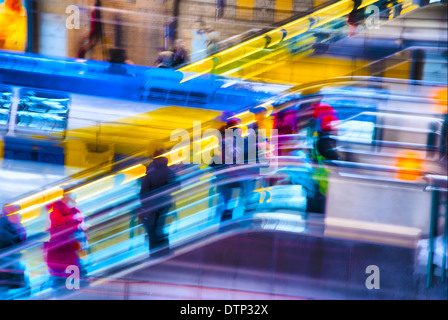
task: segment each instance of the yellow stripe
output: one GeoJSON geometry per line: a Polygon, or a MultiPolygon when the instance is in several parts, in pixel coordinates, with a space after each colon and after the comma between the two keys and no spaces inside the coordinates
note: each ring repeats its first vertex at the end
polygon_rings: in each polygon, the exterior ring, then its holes
{"type": "Polygon", "coordinates": [[[293,1],[291,0],[275,0],[275,10],[274,21],[277,22],[285,19],[291,16],[291,12],[293,11],[293,1]]]}
{"type": "Polygon", "coordinates": [[[305,53],[304,55],[297,56],[290,60],[284,61],[273,68],[266,70],[257,77],[259,81],[270,81],[278,83],[306,83],[311,82],[349,75],[355,70],[357,70],[363,67],[369,63],[370,61],[358,59],[355,63],[350,59],[339,59],[329,56],[308,57],[302,58],[309,53],[305,53]]]}
{"type": "Polygon", "coordinates": [[[326,2],[328,1],[326,0],[314,0],[313,3],[313,7],[317,7],[325,3],[326,2]]]}
{"type": "Polygon", "coordinates": [[[236,9],[236,19],[247,20],[253,20],[254,14],[255,0],[237,0],[236,9]]]}
{"type": "Polygon", "coordinates": [[[65,132],[66,137],[65,146],[66,160],[65,165],[72,167],[82,167],[87,168],[104,163],[110,162],[113,158],[114,154],[120,154],[129,155],[142,150],[147,150],[147,156],[151,155],[157,148],[169,148],[171,133],[177,129],[183,129],[190,130],[193,126],[193,121],[200,121],[204,124],[202,130],[208,129],[204,125],[221,114],[221,112],[212,110],[195,108],[168,106],[134,116],[104,123],[99,126],[92,126],[74,129],[65,132]]]}

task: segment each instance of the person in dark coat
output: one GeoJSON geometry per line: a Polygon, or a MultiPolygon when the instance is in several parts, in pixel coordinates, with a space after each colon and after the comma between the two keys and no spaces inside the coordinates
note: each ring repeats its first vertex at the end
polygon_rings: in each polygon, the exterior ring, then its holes
{"type": "Polygon", "coordinates": [[[158,50],[158,57],[154,63],[154,66],[158,68],[171,68],[173,65],[173,58],[174,54],[173,51],[167,50],[166,51],[163,47],[159,47],[158,50]]]}
{"type": "MultiPolygon", "coordinates": [[[[178,184],[177,177],[174,171],[168,165],[168,158],[160,156],[164,154],[164,150],[159,149],[154,153],[152,162],[147,168],[146,174],[142,181],[140,193],[140,197],[141,207],[139,213],[139,219],[144,226],[149,238],[149,247],[150,251],[160,248],[168,249],[169,242],[168,237],[164,232],[164,228],[167,214],[173,205],[173,200],[171,194],[165,194],[161,196],[153,197],[157,192],[165,191],[167,186],[174,186],[178,184]]],[[[155,257],[158,254],[150,254],[155,257]]]]}
{"type": "MultiPolygon", "coordinates": [[[[4,257],[0,257],[0,299],[6,298],[8,291],[12,289],[25,288],[29,287],[28,279],[25,274],[25,268],[20,261],[21,257],[20,250],[9,254],[4,257]],[[3,292],[5,296],[1,296],[3,292]]],[[[2,214],[0,217],[0,254],[4,253],[8,249],[12,249],[18,245],[25,242],[26,238],[26,232],[21,223],[21,215],[13,213],[20,208],[12,205],[3,208],[2,214]]]]}
{"type": "Polygon", "coordinates": [[[244,213],[246,210],[247,198],[254,189],[255,185],[254,180],[249,176],[254,175],[254,171],[248,168],[240,168],[248,164],[250,159],[249,149],[249,139],[242,136],[242,132],[239,127],[240,121],[236,119],[230,119],[227,123],[225,127],[221,128],[222,141],[221,142],[221,163],[211,163],[210,166],[217,172],[216,176],[217,190],[222,201],[218,209],[220,217],[220,221],[224,222],[232,219],[234,209],[229,207],[234,189],[239,189],[240,193],[238,200],[238,206],[242,206],[244,213]],[[235,170],[227,171],[223,174],[218,171],[224,169],[229,169],[233,166],[235,170]],[[227,135],[227,130],[233,130],[235,135],[227,135]]]}

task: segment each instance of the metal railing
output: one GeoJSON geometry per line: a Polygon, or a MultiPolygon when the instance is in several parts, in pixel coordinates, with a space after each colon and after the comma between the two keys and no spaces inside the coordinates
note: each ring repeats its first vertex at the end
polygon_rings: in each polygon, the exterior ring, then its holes
{"type": "Polygon", "coordinates": [[[426,175],[426,179],[428,183],[424,190],[432,193],[432,201],[430,211],[431,217],[429,231],[429,246],[426,275],[427,279],[426,284],[427,288],[432,288],[435,269],[434,263],[435,245],[437,237],[438,237],[440,221],[443,221],[443,230],[441,235],[442,239],[442,259],[440,268],[441,270],[441,282],[445,282],[446,278],[448,241],[448,180],[447,176],[435,175],[426,175]],[[442,203],[442,193],[445,197],[445,203],[442,203]]]}
{"type": "MultiPolygon", "coordinates": [[[[205,193],[205,199],[199,199],[188,205],[185,208],[202,204],[209,199],[210,195],[205,191],[209,190],[211,185],[225,184],[248,179],[249,177],[253,178],[257,176],[252,174],[234,178],[229,180],[222,180],[217,183],[210,179],[214,176],[224,175],[230,173],[235,174],[235,170],[240,170],[245,171],[251,167],[244,166],[238,166],[214,172],[212,177],[209,171],[195,170],[189,169],[189,174],[186,180],[182,180],[182,185],[191,187],[186,189],[179,187],[162,190],[155,195],[150,196],[146,200],[151,202],[165,195],[172,194],[179,191],[182,193],[176,193],[176,201],[187,200],[190,196],[193,189],[195,194],[205,193]],[[209,177],[204,179],[207,175],[209,177]]],[[[128,210],[134,210],[138,205],[138,201],[134,196],[121,203],[115,204],[111,207],[106,207],[97,212],[93,212],[88,216],[88,220],[92,225],[89,230],[92,232],[101,234],[120,223],[126,223],[129,219],[128,210]]],[[[349,164],[342,162],[334,163],[339,169],[343,167],[348,168],[356,167],[373,171],[388,171],[394,173],[400,169],[383,166],[359,164],[349,164]]],[[[42,242],[46,239],[47,235],[43,234],[32,239],[23,246],[0,254],[0,258],[12,253],[24,250],[30,250],[39,248],[42,242]]],[[[280,157],[277,159],[280,168],[288,166],[293,167],[305,174],[310,174],[302,168],[296,157],[280,157]]],[[[88,248],[90,250],[95,247],[112,241],[132,230],[126,229],[110,236],[102,239],[95,243],[90,244],[88,248]]],[[[375,178],[375,181],[393,182],[395,179],[375,178]]],[[[113,259],[119,252],[113,251],[108,256],[113,259]]],[[[122,248],[121,255],[127,252],[128,248],[122,248]]],[[[363,179],[372,179],[364,175],[357,177],[363,179]]],[[[161,206],[166,205],[163,203],[158,203],[154,209],[161,206]]],[[[209,216],[205,220],[205,224],[211,220],[209,216]]],[[[138,224],[132,228],[138,229],[138,224]]],[[[177,208],[177,212],[184,208],[177,208]]],[[[260,165],[256,165],[251,168],[256,168],[260,165]]],[[[275,177],[284,177],[284,174],[275,177]]],[[[265,184],[264,188],[268,188],[265,184]]],[[[36,254],[41,256],[41,253],[36,254]]]]}

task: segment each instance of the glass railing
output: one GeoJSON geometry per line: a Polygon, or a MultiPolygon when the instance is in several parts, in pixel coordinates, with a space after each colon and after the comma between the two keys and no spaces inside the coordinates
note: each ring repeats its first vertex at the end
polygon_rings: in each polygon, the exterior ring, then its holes
{"type": "Polygon", "coordinates": [[[428,175],[426,178],[430,185],[426,186],[424,190],[431,193],[431,214],[429,230],[426,277],[426,287],[431,288],[434,284],[435,273],[436,269],[440,270],[440,279],[442,283],[446,281],[448,242],[448,187],[447,182],[448,180],[446,175],[428,175]],[[437,263],[435,262],[436,250],[440,252],[437,263]]]}
{"type": "MultiPolygon", "coordinates": [[[[143,227],[139,222],[133,221],[140,202],[136,196],[115,203],[109,202],[103,207],[87,215],[89,242],[83,249],[85,255],[82,259],[87,272],[83,286],[93,285],[122,276],[131,269],[141,268],[157,262],[159,258],[164,259],[193,245],[200,246],[203,241],[213,236],[215,242],[222,235],[231,232],[244,232],[255,230],[290,232],[326,236],[330,229],[334,225],[335,215],[316,215],[307,211],[307,199],[309,195],[312,172],[320,167],[313,164],[306,165],[306,160],[302,157],[277,157],[278,170],[274,175],[259,176],[258,171],[262,165],[243,165],[214,171],[204,170],[193,170],[186,174],[180,174],[181,186],[162,189],[146,198],[143,202],[152,203],[152,211],[168,204],[163,202],[155,204],[154,200],[160,199],[169,194],[174,197],[175,208],[166,215],[166,223],[163,228],[169,239],[170,245],[150,251],[152,258],[148,260],[148,247],[143,227]],[[219,187],[230,183],[253,180],[253,192],[234,198],[232,219],[221,222],[221,210],[219,196],[219,187]]],[[[396,175],[400,168],[339,163],[334,166],[328,161],[328,167],[332,175],[329,179],[330,186],[343,176],[345,180],[350,173],[352,181],[370,185],[381,183],[384,187],[392,187],[398,190],[420,190],[435,187],[431,184],[420,182],[404,182],[396,179],[396,175]]],[[[48,276],[45,263],[41,257],[45,255],[44,238],[30,240],[26,246],[16,250],[25,252],[23,260],[32,265],[29,271],[31,276],[31,299],[63,298],[63,294],[79,294],[64,287],[53,289],[47,288],[48,276]]],[[[370,240],[376,242],[397,245],[396,239],[410,238],[405,246],[419,238],[428,239],[428,229],[409,226],[409,218],[415,214],[430,216],[430,212],[408,212],[408,216],[391,226],[386,222],[382,225],[391,228],[386,234],[381,234],[381,240],[370,240]]],[[[361,215],[358,222],[361,231],[363,222],[371,228],[361,215]]],[[[0,258],[10,254],[14,249],[2,253],[0,258]]],[[[378,225],[384,221],[375,220],[378,225]]],[[[354,226],[346,225],[353,231],[354,226]]],[[[435,236],[430,233],[429,239],[435,236]]],[[[326,201],[336,201],[330,198],[326,201]]]]}
{"type": "MultiPolygon", "coordinates": [[[[368,86],[374,84],[374,79],[366,78],[351,78],[336,79],[328,81],[327,87],[321,83],[317,85],[325,99],[305,95],[301,98],[304,92],[299,88],[282,96],[275,103],[276,113],[286,108],[297,108],[301,105],[319,100],[334,106],[340,113],[341,129],[354,121],[370,125],[369,128],[350,129],[336,139],[346,143],[346,148],[349,144],[354,145],[376,146],[376,152],[380,152],[380,148],[395,147],[408,148],[416,150],[429,151],[434,150],[437,154],[437,147],[425,145],[426,137],[433,131],[434,138],[440,147],[442,130],[440,126],[444,116],[436,112],[429,113],[424,110],[425,106],[432,103],[432,100],[426,97],[410,97],[405,95],[414,90],[414,86],[405,81],[397,81],[390,79],[381,79],[381,85],[405,87],[407,91],[389,90],[380,95],[376,89],[369,90],[368,86]],[[414,132],[420,137],[413,141],[402,141],[398,139],[388,139],[381,138],[380,129],[393,131],[404,136],[413,132],[412,124],[407,125],[408,129],[390,125],[386,126],[375,120],[380,117],[393,119],[401,116],[410,120],[411,122],[420,117],[420,123],[427,122],[421,129],[414,132]],[[368,90],[350,90],[350,86],[357,88],[361,86],[366,86],[368,90]],[[395,104],[387,106],[383,103],[393,99],[395,104]],[[348,91],[343,91],[345,85],[349,85],[348,91]],[[432,123],[436,123],[436,127],[432,129],[432,123]],[[360,134],[368,135],[362,139],[360,134]]],[[[110,163],[106,166],[100,165],[72,176],[66,180],[28,194],[14,202],[21,205],[23,210],[28,210],[34,212],[34,208],[40,211],[40,207],[34,207],[40,198],[44,204],[52,199],[51,195],[60,196],[61,192],[60,187],[64,185],[80,185],[105,177],[115,168],[125,169],[139,163],[137,159],[147,159],[147,150],[142,150],[135,153],[117,163],[110,163]],[[34,199],[35,193],[40,195],[34,199]],[[23,199],[32,199],[24,202],[23,199]]],[[[105,142],[102,136],[102,124],[91,121],[93,129],[90,133],[90,140],[100,146],[105,142]]],[[[254,108],[249,112],[243,112],[242,124],[253,122],[254,113],[261,111],[264,108],[254,108]]],[[[165,141],[167,135],[160,137],[160,145],[169,150],[175,143],[165,141]]],[[[419,82],[417,88],[422,92],[428,93],[432,85],[419,82]]],[[[203,124],[201,129],[215,128],[218,123],[203,124]]],[[[159,129],[166,130],[163,124],[159,129]]],[[[134,127],[138,130],[138,124],[134,127]]],[[[37,210],[36,215],[40,214],[37,210]]],[[[388,155],[392,158],[392,154],[388,155]]]]}

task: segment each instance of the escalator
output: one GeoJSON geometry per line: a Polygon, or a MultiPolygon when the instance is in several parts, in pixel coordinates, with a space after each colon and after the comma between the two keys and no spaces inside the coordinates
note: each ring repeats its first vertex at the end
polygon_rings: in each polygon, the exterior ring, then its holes
{"type": "MultiPolygon", "coordinates": [[[[157,299],[234,298],[275,297],[283,299],[446,299],[445,285],[437,281],[432,288],[425,288],[425,275],[420,273],[414,261],[418,248],[413,246],[393,243],[394,234],[405,237],[400,225],[389,231],[388,239],[383,234],[383,242],[341,238],[327,233],[329,225],[324,215],[305,212],[304,196],[300,186],[264,186],[270,194],[264,201],[261,191],[248,197],[249,203],[244,214],[235,209],[233,220],[221,224],[213,206],[182,219],[173,221],[164,227],[170,238],[170,251],[166,254],[166,248],[159,248],[164,254],[155,258],[148,258],[148,249],[144,233],[136,231],[134,237],[119,241],[124,232],[116,232],[107,238],[90,245],[91,253],[87,277],[79,290],[50,291],[43,289],[33,294],[32,299],[157,299]],[[365,290],[366,268],[370,265],[380,266],[382,276],[382,290],[373,291],[365,290]],[[94,250],[101,246],[103,250],[94,250]]],[[[129,203],[113,207],[114,219],[94,224],[97,219],[101,221],[111,210],[96,213],[91,219],[92,226],[88,231],[94,235],[116,227],[118,221],[129,223],[129,203]]],[[[208,191],[213,183],[201,174],[186,180],[185,184],[191,187],[186,191],[176,195],[177,198],[190,197],[192,193],[200,194],[208,191]]],[[[303,166],[296,160],[281,161],[280,168],[293,167],[298,170],[303,170],[303,166]]],[[[216,194],[212,193],[192,205],[200,207],[202,201],[212,202],[216,194]]],[[[365,183],[369,180],[364,177],[361,181],[365,183]]],[[[239,179],[248,178],[242,174],[239,179]]],[[[386,180],[382,180],[387,185],[391,183],[386,180]]],[[[282,178],[281,173],[274,178],[282,178]]]]}
{"type": "MultiPolygon", "coordinates": [[[[194,72],[195,74],[184,77],[184,82],[205,73],[213,73],[221,75],[246,79],[256,79],[265,81],[270,78],[261,74],[275,73],[275,69],[287,64],[292,56],[294,61],[300,61],[303,57],[319,52],[321,47],[328,47],[347,37],[348,32],[346,24],[348,14],[356,10],[361,11],[372,5],[376,7],[382,20],[388,21],[419,8],[419,5],[409,1],[385,1],[362,1],[358,4],[352,1],[339,1],[326,5],[311,13],[301,16],[294,17],[287,21],[283,25],[261,31],[253,35],[250,39],[244,40],[238,44],[214,54],[206,58],[192,63],[179,69],[185,73],[194,72]]],[[[373,18],[364,12],[363,21],[373,18]]],[[[276,76],[272,82],[279,82],[276,76]]],[[[299,67],[296,73],[300,73],[299,67]]],[[[298,83],[294,80],[289,82],[298,83]]]]}
{"type": "Polygon", "coordinates": [[[250,80],[290,83],[305,83],[341,76],[381,76],[391,78],[427,80],[446,82],[446,46],[447,32],[446,6],[434,5],[416,10],[390,20],[386,19],[376,27],[363,29],[353,36],[328,44],[317,46],[315,51],[310,56],[299,58],[292,56],[286,61],[272,69],[255,76],[250,80]],[[423,65],[424,70],[418,74],[414,71],[419,63],[423,65]],[[389,65],[393,62],[402,61],[399,65],[389,65]],[[439,75],[432,75],[437,71],[439,75]],[[423,55],[417,55],[421,51],[423,55]]]}
{"type": "MultiPolygon", "coordinates": [[[[421,226],[404,225],[399,237],[394,237],[394,231],[387,235],[363,232],[370,235],[370,239],[361,241],[353,233],[351,239],[330,240],[335,237],[341,239],[341,235],[326,236],[325,232],[331,227],[335,230],[335,225],[328,224],[324,215],[306,212],[306,198],[303,185],[275,185],[269,176],[249,175],[236,175],[234,179],[256,178],[256,191],[249,197],[245,207],[247,214],[243,214],[239,200],[235,201],[234,219],[222,226],[216,211],[219,196],[213,188],[215,182],[213,175],[206,168],[200,169],[195,165],[184,167],[182,174],[182,189],[163,191],[173,193],[176,198],[176,208],[168,217],[165,229],[170,236],[172,255],[149,261],[144,229],[136,223],[132,224],[132,213],[139,205],[137,198],[139,187],[138,180],[144,172],[144,167],[137,157],[105,174],[82,179],[63,182],[78,196],[79,206],[90,224],[89,231],[90,242],[84,259],[88,272],[87,281],[91,288],[100,287],[105,281],[119,279],[112,284],[125,285],[121,277],[131,277],[129,285],[143,275],[149,280],[145,270],[153,265],[166,269],[159,262],[168,261],[177,265],[179,258],[188,270],[191,266],[189,261],[191,255],[205,257],[218,248],[242,241],[251,243],[258,248],[257,241],[262,241],[267,251],[259,253],[261,257],[248,259],[252,264],[259,260],[269,264],[288,265],[288,259],[301,259],[285,253],[280,260],[268,260],[265,255],[276,257],[277,252],[291,248],[292,252],[299,252],[294,247],[310,239],[308,255],[325,255],[342,246],[345,258],[357,246],[364,247],[369,245],[385,254],[381,248],[385,241],[388,245],[397,247],[397,254],[404,257],[398,261],[408,266],[417,249],[413,244],[416,239],[416,228],[426,237],[428,232],[421,226]],[[136,278],[129,276],[135,272],[136,278]]],[[[33,286],[31,298],[36,299],[56,298],[64,296],[45,287],[47,276],[42,247],[48,236],[45,231],[46,214],[43,210],[27,228],[31,236],[24,247],[11,249],[24,251],[24,261],[28,263],[33,286]]],[[[360,176],[375,176],[375,182],[393,183],[398,169],[383,159],[393,159],[386,145],[376,145],[376,153],[370,153],[377,163],[352,162],[358,172],[347,172],[345,179],[360,176]],[[386,148],[382,155],[380,148],[386,148]]],[[[301,285],[271,287],[278,281],[274,281],[262,290],[253,288],[253,292],[268,294],[270,289],[276,294],[293,298],[316,298],[329,297],[334,292],[330,284],[327,291],[311,294],[295,291],[301,285]]],[[[290,159],[279,159],[278,179],[284,178],[286,169],[309,175],[302,158],[294,157],[290,159]]],[[[333,285],[335,274],[328,275],[323,271],[313,275],[309,263],[316,263],[312,256],[307,263],[298,263],[305,269],[292,271],[293,275],[306,280],[326,278],[333,285]]],[[[343,88],[334,88],[336,81],[327,85],[327,98],[332,95],[347,103],[345,107],[341,105],[337,110],[352,109],[346,98],[355,96],[351,89],[343,93],[343,88]]],[[[409,83],[389,80],[390,90],[388,100],[393,101],[408,94],[409,83]]],[[[437,285],[431,290],[386,291],[374,297],[381,298],[387,292],[394,297],[402,297],[408,292],[413,292],[417,295],[438,292],[437,285]]],[[[408,112],[422,114],[421,106],[431,102],[424,99],[412,101],[407,99],[408,112]]],[[[232,265],[238,269],[240,265],[232,259],[233,253],[226,250],[220,252],[219,263],[232,265]]],[[[51,192],[40,196],[40,208],[52,200],[50,195],[58,194],[58,185],[51,192]]],[[[23,213],[39,205],[34,197],[31,202],[21,201],[23,213]]],[[[365,143],[367,148],[351,150],[353,154],[365,155],[372,146],[371,142],[365,143]]],[[[307,149],[307,136],[299,133],[298,146],[303,149],[307,149]]],[[[436,165],[424,169],[421,173],[442,173],[436,165]]],[[[412,183],[414,190],[426,187],[423,179],[412,183]]],[[[117,292],[118,296],[124,292],[113,288],[101,288],[100,292],[117,292]]],[[[270,280],[278,276],[277,267],[268,271],[270,280]]],[[[400,147],[411,148],[421,148],[417,143],[408,143],[400,147]]],[[[418,287],[423,278],[420,273],[413,284],[418,287]]],[[[387,111],[388,105],[367,111],[387,111]]],[[[234,253],[240,257],[252,257],[245,252],[234,253]]],[[[346,146],[353,148],[355,140],[348,140],[346,146]]],[[[429,163],[437,164],[438,158],[428,158],[429,163]]],[[[358,100],[366,94],[357,89],[358,100]]],[[[408,281],[411,274],[407,273],[401,280],[408,281]]],[[[192,287],[198,284],[193,281],[184,285],[192,287]]],[[[389,261],[387,255],[381,257],[380,261],[389,261]]],[[[340,294],[350,297],[347,291],[341,290],[340,294]]],[[[0,258],[8,255],[9,251],[0,253],[0,258]]],[[[353,87],[354,81],[338,80],[342,83],[350,82],[353,87]]],[[[234,278],[231,267],[226,272],[234,278]]],[[[243,291],[241,287],[225,289],[243,291]]],[[[84,292],[67,292],[78,296],[84,292]]],[[[373,79],[365,79],[366,84],[371,84],[373,79]]],[[[421,82],[418,87],[422,90],[426,87],[421,82]]],[[[258,251],[254,249],[250,253],[256,256],[258,251]]],[[[347,163],[338,166],[351,168],[347,163]]],[[[319,259],[320,263],[329,263],[324,259],[319,259]]],[[[259,274],[264,278],[266,269],[259,274]]],[[[424,137],[426,132],[417,130],[424,137]]],[[[289,272],[279,269],[280,274],[289,272]]],[[[343,280],[339,285],[346,287],[343,280]]],[[[204,260],[206,266],[211,261],[204,260]]],[[[355,259],[349,263],[357,263],[355,259]]]]}

